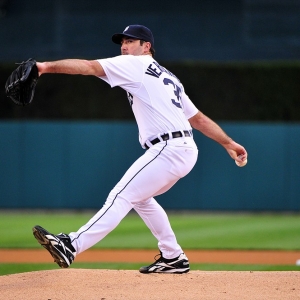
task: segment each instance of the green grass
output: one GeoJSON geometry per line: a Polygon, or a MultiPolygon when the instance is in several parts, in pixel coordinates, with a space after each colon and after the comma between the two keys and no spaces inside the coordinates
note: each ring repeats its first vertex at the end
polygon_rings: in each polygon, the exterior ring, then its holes
{"type": "MultiPolygon", "coordinates": [[[[300,250],[300,214],[240,214],[236,213],[226,214],[169,213],[169,218],[178,240],[182,247],[186,249],[235,249],[300,250]]],[[[75,213],[63,213],[51,212],[47,213],[9,212],[0,212],[0,248],[38,248],[40,247],[33,237],[31,229],[34,225],[39,224],[54,233],[76,231],[92,217],[95,212],[75,213]]],[[[157,249],[157,242],[143,222],[135,213],[131,213],[123,219],[119,226],[93,248],[112,248],[157,249]]]]}
{"type": "MultiPolygon", "coordinates": [[[[238,249],[245,250],[249,249],[258,250],[300,250],[300,214],[252,214],[228,213],[224,214],[190,213],[173,213],[168,213],[170,221],[180,244],[185,249],[238,249]]],[[[34,212],[28,212],[0,211],[0,248],[41,248],[32,235],[31,227],[38,224],[55,233],[76,231],[92,217],[94,212],[34,212]]],[[[136,249],[157,249],[157,242],[140,218],[135,213],[131,213],[123,219],[119,226],[93,248],[136,249]]],[[[300,267],[294,266],[262,265],[210,264],[192,264],[191,270],[248,271],[300,271],[300,267]]],[[[1,264],[0,275],[43,270],[58,269],[57,264],[1,264]]],[[[142,264],[118,263],[75,263],[71,268],[118,269],[125,269],[138,270],[142,264]]]]}
{"type": "MultiPolygon", "coordinates": [[[[226,264],[191,264],[191,271],[257,271],[300,271],[300,267],[296,266],[272,265],[248,265],[226,264]]],[[[60,268],[54,263],[36,264],[8,264],[4,263],[6,264],[1,264],[0,272],[0,276],[4,275],[27,272],[46,270],[56,270],[60,268]]],[[[136,270],[137,272],[140,267],[149,263],[150,262],[144,263],[146,264],[140,263],[79,263],[81,262],[75,264],[70,268],[75,269],[100,269],[123,270],[136,270]]]]}

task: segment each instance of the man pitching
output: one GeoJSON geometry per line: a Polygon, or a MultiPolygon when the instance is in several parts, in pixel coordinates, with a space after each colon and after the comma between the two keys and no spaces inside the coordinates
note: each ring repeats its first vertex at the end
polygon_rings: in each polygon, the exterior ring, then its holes
{"type": "Polygon", "coordinates": [[[193,139],[192,127],[222,145],[227,151],[231,158],[242,164],[248,158],[245,148],[233,141],[218,125],[197,109],[186,94],[183,86],[177,77],[158,63],[154,58],[154,39],[152,33],[147,27],[140,25],[128,25],[123,32],[112,35],[112,42],[121,45],[121,55],[111,58],[87,61],[74,59],[37,63],[39,74],[54,73],[93,75],[105,81],[112,87],[119,86],[127,92],[128,101],[132,108],[138,127],[140,144],[147,151],[134,162],[109,194],[102,208],[84,225],[75,232],[54,235],[40,226],[33,227],[33,234],[40,244],[48,250],[58,265],[63,268],[69,267],[77,255],[101,241],[109,232],[113,230],[128,213],[132,208],[136,211],[157,239],[160,254],[154,263],[140,268],[140,273],[185,273],[189,271],[189,263],[188,259],[178,242],[169,222],[166,212],[156,201],[154,197],[167,191],[181,178],[188,174],[196,163],[198,152],[197,147],[193,139]]]}

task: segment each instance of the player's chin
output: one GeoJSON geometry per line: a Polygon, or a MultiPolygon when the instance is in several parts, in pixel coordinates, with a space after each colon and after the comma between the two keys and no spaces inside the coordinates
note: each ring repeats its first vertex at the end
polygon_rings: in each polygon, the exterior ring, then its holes
{"type": "Polygon", "coordinates": [[[130,53],[126,52],[121,52],[122,55],[128,55],[130,53]]]}

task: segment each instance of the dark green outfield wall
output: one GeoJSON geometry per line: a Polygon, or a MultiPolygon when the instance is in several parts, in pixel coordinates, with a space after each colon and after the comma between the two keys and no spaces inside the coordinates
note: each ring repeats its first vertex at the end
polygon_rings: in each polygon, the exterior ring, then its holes
{"type": "MultiPolygon", "coordinates": [[[[215,120],[232,121],[276,121],[291,122],[300,121],[300,61],[292,62],[230,63],[202,63],[198,62],[166,63],[162,64],[180,78],[187,93],[198,108],[215,120]]],[[[4,91],[5,82],[15,65],[11,64],[1,64],[0,69],[0,113],[0,119],[46,119],[51,120],[56,119],[79,120],[133,120],[133,115],[127,100],[125,92],[118,87],[111,89],[108,84],[97,78],[91,77],[50,74],[43,75],[38,83],[34,100],[31,106],[23,107],[18,107],[6,98],[4,91]]]]}
{"type": "MultiPolygon", "coordinates": [[[[133,161],[143,152],[138,143],[137,129],[134,122],[82,122],[59,121],[55,122],[11,121],[1,121],[0,126],[0,171],[1,175],[0,186],[0,208],[23,208],[32,209],[45,208],[58,209],[62,208],[85,209],[97,209],[102,207],[107,195],[133,161]]],[[[222,147],[196,132],[195,139],[199,148],[199,158],[195,167],[189,175],[180,181],[167,193],[156,198],[166,209],[174,209],[269,211],[300,211],[300,194],[299,175],[300,163],[297,157],[300,150],[300,125],[220,122],[222,126],[228,134],[246,147],[249,153],[249,164],[243,168],[238,168],[222,147]]]]}

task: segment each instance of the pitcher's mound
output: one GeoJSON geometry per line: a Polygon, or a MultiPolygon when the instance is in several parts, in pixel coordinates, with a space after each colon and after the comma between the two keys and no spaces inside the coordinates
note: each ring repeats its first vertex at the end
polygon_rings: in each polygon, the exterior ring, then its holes
{"type": "Polygon", "coordinates": [[[8,299],[55,300],[59,299],[68,300],[87,300],[138,299],[156,299],[161,300],[172,299],[180,299],[184,300],[199,299],[211,300],[228,299],[232,300],[237,299],[270,299],[275,300],[290,299],[300,299],[300,272],[253,272],[245,271],[241,272],[235,271],[230,272],[220,271],[192,271],[186,274],[179,275],[159,274],[141,274],[137,271],[125,270],[101,270],[71,269],[73,268],[32,272],[0,276],[1,299],[8,299]]]}

